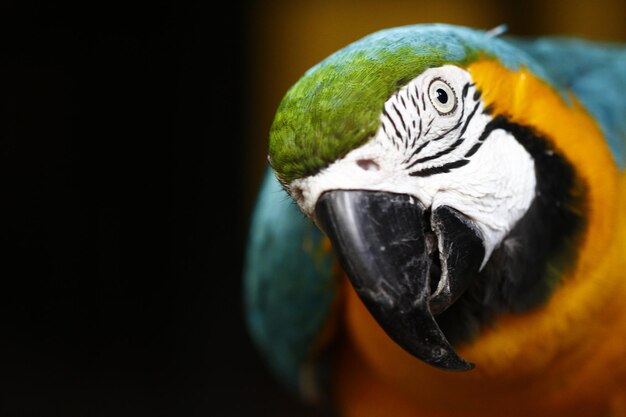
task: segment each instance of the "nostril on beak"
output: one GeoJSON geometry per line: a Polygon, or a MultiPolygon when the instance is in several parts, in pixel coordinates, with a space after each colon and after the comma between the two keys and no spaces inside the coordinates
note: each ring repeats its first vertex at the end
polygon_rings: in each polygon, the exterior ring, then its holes
{"type": "Polygon", "coordinates": [[[303,198],[304,197],[302,188],[296,186],[292,188],[291,187],[290,193],[293,199],[297,201],[301,201],[303,198]]]}
{"type": "Polygon", "coordinates": [[[370,159],[360,159],[356,161],[357,165],[362,169],[368,171],[376,171],[381,170],[379,166],[374,160],[370,159]]]}

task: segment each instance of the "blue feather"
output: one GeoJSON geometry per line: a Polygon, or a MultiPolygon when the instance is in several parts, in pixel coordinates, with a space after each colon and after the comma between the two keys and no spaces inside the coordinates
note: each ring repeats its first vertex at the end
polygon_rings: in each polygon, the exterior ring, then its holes
{"type": "Polygon", "coordinates": [[[626,46],[617,44],[599,43],[569,38],[542,38],[534,40],[511,38],[507,40],[533,57],[560,87],[571,91],[589,111],[598,123],[604,134],[618,166],[623,169],[626,164],[626,46]]]}
{"type": "Polygon", "coordinates": [[[331,272],[335,261],[332,254],[321,249],[323,234],[300,211],[276,180],[272,172],[268,168],[258,199],[251,226],[244,277],[245,303],[249,329],[255,343],[267,359],[271,368],[294,390],[300,389],[300,372],[311,358],[311,350],[328,319],[332,304],[337,292],[338,285],[331,272]]]}
{"type": "Polygon", "coordinates": [[[444,24],[419,24],[386,29],[371,34],[339,50],[308,70],[305,75],[310,74],[323,66],[330,65],[340,72],[345,58],[356,52],[364,53],[373,62],[387,57],[383,52],[392,52],[402,49],[411,48],[415,50],[416,55],[427,56],[431,54],[440,55],[443,59],[452,63],[461,62],[466,59],[468,55],[477,51],[496,57],[503,65],[512,70],[516,70],[523,66],[528,68],[536,75],[554,85],[555,83],[550,76],[530,55],[509,43],[500,37],[495,37],[488,31],[444,24]]]}

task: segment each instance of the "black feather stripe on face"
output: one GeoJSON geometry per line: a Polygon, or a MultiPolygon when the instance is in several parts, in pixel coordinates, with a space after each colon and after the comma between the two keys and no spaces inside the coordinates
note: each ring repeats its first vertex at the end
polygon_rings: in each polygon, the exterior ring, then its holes
{"type": "Polygon", "coordinates": [[[500,314],[525,312],[544,304],[558,285],[565,270],[575,264],[576,250],[585,224],[583,216],[586,210],[586,185],[578,178],[572,165],[556,150],[546,138],[531,128],[512,122],[505,117],[499,115],[486,126],[485,131],[504,130],[512,134],[533,158],[537,183],[535,198],[527,212],[493,253],[474,283],[454,305],[437,317],[437,321],[446,335],[453,344],[469,341],[479,333],[482,328],[500,314]]]}

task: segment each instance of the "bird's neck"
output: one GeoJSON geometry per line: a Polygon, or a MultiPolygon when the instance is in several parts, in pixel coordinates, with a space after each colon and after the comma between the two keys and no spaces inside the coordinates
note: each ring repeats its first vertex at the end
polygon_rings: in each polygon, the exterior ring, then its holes
{"type": "Polygon", "coordinates": [[[395,415],[426,415],[437,404],[443,404],[449,415],[481,415],[506,410],[506,415],[541,415],[540,408],[547,415],[599,415],[607,410],[595,408],[599,398],[610,403],[610,398],[626,385],[626,340],[614,334],[626,334],[625,300],[626,296],[626,239],[626,175],[619,172],[597,125],[575,98],[566,104],[561,95],[525,70],[511,71],[492,61],[484,60],[471,65],[468,69],[497,114],[515,115],[513,121],[537,129],[551,139],[555,148],[562,152],[588,186],[585,229],[581,238],[575,266],[566,272],[559,286],[544,305],[523,314],[509,314],[499,317],[471,343],[459,349],[461,355],[476,364],[476,370],[465,373],[449,373],[431,368],[411,356],[391,341],[366,310],[351,288],[347,288],[344,324],[348,335],[344,343],[337,382],[340,404],[351,403],[345,415],[375,416],[377,408],[380,400],[393,405],[399,410],[395,415]],[[356,396],[364,409],[358,411],[350,399],[356,396]],[[481,88],[488,84],[499,88],[481,88]]]}

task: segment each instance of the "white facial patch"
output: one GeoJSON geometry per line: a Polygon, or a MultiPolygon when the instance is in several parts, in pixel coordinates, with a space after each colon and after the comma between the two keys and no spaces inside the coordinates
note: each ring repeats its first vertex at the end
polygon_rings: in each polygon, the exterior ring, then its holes
{"type": "Polygon", "coordinates": [[[292,195],[305,213],[313,218],[316,202],[325,191],[342,189],[383,191],[414,196],[427,208],[435,209],[444,205],[456,209],[473,221],[482,234],[485,250],[484,266],[492,252],[502,241],[528,209],[535,195],[536,180],[533,159],[511,134],[490,124],[493,118],[485,112],[484,106],[468,72],[456,66],[448,65],[429,69],[403,87],[384,104],[379,129],[371,140],[313,176],[295,180],[290,185],[292,195]]]}

